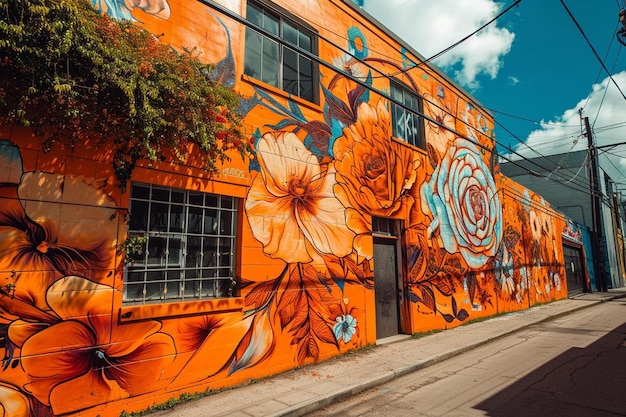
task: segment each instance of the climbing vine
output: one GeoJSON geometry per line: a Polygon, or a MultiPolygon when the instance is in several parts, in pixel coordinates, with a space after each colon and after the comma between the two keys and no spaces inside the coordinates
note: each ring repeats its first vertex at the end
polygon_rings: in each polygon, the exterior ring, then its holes
{"type": "Polygon", "coordinates": [[[0,124],[29,126],[40,137],[45,151],[59,143],[72,147],[87,141],[112,144],[113,148],[109,148],[120,187],[124,188],[136,163],[142,159],[175,161],[184,163],[192,152],[202,154],[203,168],[215,173],[218,163],[229,159],[227,151],[235,148],[243,156],[250,152],[250,143],[241,132],[241,116],[236,112],[241,98],[230,89],[215,82],[211,75],[214,66],[202,62],[189,51],[176,51],[159,41],[157,37],[128,21],[118,21],[98,12],[86,0],[0,0],[0,124]]]}

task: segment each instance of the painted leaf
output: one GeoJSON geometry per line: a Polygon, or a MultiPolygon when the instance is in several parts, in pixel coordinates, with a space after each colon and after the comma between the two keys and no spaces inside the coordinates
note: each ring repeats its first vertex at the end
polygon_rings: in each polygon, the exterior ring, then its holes
{"type": "Polygon", "coordinates": [[[470,303],[474,302],[477,286],[476,274],[473,271],[468,274],[467,279],[467,284],[468,292],[470,303]]]}
{"type": "Polygon", "coordinates": [[[291,100],[288,101],[288,102],[291,114],[299,120],[306,120],[306,119],[300,108],[300,107],[295,101],[291,100]]]}
{"type": "Polygon", "coordinates": [[[292,119],[284,119],[275,124],[271,124],[265,125],[268,127],[273,130],[279,131],[284,130],[288,127],[293,126],[299,126],[302,124],[292,119]]]}
{"type": "Polygon", "coordinates": [[[436,314],[437,310],[434,292],[433,291],[430,287],[426,286],[420,286],[421,291],[422,295],[422,301],[427,308],[431,309],[436,314]]]}
{"type": "Polygon", "coordinates": [[[217,83],[229,88],[232,88],[235,84],[235,64],[231,44],[230,32],[220,18],[210,13],[220,24],[224,29],[228,44],[228,49],[226,57],[216,64],[211,74],[213,80],[217,83]]]}
{"type": "Polygon", "coordinates": [[[322,86],[326,100],[327,104],[329,107],[329,116],[340,121],[345,125],[349,125],[354,123],[356,121],[356,117],[352,110],[345,103],[330,92],[329,90],[322,86]]]}
{"type": "Polygon", "coordinates": [[[447,323],[450,323],[454,321],[455,317],[453,315],[447,314],[442,314],[442,316],[447,323]]]}
{"type": "Polygon", "coordinates": [[[514,248],[517,244],[521,237],[520,233],[512,226],[510,224],[505,230],[502,240],[508,250],[512,252],[514,248]]]}
{"type": "Polygon", "coordinates": [[[306,131],[310,136],[313,143],[318,150],[322,152],[325,157],[329,154],[329,144],[331,133],[329,126],[325,123],[318,121],[312,121],[302,125],[302,129],[306,131]]]}
{"type": "Polygon", "coordinates": [[[463,321],[467,319],[469,316],[468,312],[464,309],[461,309],[456,316],[456,317],[459,321],[463,321]]]}
{"type": "Polygon", "coordinates": [[[230,375],[237,371],[251,367],[257,364],[272,353],[275,344],[273,331],[268,313],[265,310],[249,317],[244,320],[252,320],[252,324],[236,349],[235,354],[228,373],[230,375]]]}
{"type": "Polygon", "coordinates": [[[322,342],[332,344],[338,347],[338,343],[334,335],[332,328],[324,318],[317,312],[313,312],[311,315],[311,327],[313,332],[318,339],[322,342]]]}
{"type": "Polygon", "coordinates": [[[429,143],[426,144],[427,149],[428,157],[430,163],[433,168],[436,169],[439,163],[439,158],[436,149],[429,143]]]}
{"type": "Polygon", "coordinates": [[[308,336],[299,344],[298,349],[298,360],[301,364],[308,358],[312,358],[317,359],[319,356],[319,349],[318,345],[316,341],[312,336],[308,336]]]}

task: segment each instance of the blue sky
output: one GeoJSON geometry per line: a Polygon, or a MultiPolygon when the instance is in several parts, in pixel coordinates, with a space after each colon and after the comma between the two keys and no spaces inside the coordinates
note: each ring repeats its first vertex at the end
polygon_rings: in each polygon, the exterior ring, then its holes
{"type": "MultiPolygon", "coordinates": [[[[588,140],[581,136],[581,123],[578,109],[583,108],[583,115],[590,118],[598,146],[626,141],[626,100],[608,77],[582,35],[559,0],[522,0],[519,4],[491,25],[434,62],[487,108],[492,110],[497,121],[531,148],[524,145],[501,127],[495,126],[500,153],[509,156],[507,146],[528,157],[585,149],[588,140]]],[[[466,36],[511,5],[515,1],[499,2],[491,0],[362,0],[363,8],[427,58],[466,36]]],[[[617,41],[615,34],[618,27],[618,14],[625,0],[563,0],[621,89],[626,95],[626,48],[617,41]]],[[[626,145],[621,145],[600,155],[600,165],[626,189],[626,145]]]]}

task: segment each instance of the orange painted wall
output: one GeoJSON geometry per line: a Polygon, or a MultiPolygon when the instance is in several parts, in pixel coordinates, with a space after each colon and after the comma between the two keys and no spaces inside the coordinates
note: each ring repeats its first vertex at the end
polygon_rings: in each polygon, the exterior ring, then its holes
{"type": "Polygon", "coordinates": [[[131,181],[239,197],[237,290],[233,297],[183,302],[124,304],[124,261],[118,247],[125,240],[130,195],[119,191],[107,149],[88,142],[71,150],[58,146],[46,154],[28,129],[0,125],[0,328],[3,332],[4,367],[0,370],[0,401],[5,408],[37,417],[66,414],[92,416],[140,410],[184,393],[225,387],[331,357],[376,342],[376,312],[372,216],[397,220],[402,227],[399,235],[401,332],[410,333],[456,326],[468,321],[567,297],[561,239],[564,221],[543,199],[499,174],[493,150],[493,119],[476,101],[409,51],[341,0],[275,3],[319,32],[319,103],[310,103],[243,75],[244,25],[227,14],[244,15],[246,2],[231,0],[219,2],[230,12],[223,14],[208,3],[178,0],[154,0],[144,9],[127,9],[122,0],[99,3],[108,13],[129,16],[176,48],[191,48],[206,62],[220,63],[223,79],[242,94],[247,134],[256,139],[256,157],[245,161],[237,155],[212,178],[198,168],[163,162],[136,167],[131,181]],[[423,98],[425,150],[392,137],[389,76],[399,80],[423,98]]]}

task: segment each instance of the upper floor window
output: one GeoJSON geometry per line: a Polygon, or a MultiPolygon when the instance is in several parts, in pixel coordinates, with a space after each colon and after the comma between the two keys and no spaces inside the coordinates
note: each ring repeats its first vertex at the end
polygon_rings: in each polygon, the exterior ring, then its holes
{"type": "Polygon", "coordinates": [[[422,101],[420,97],[412,91],[398,83],[391,82],[391,97],[399,102],[403,104],[403,107],[392,102],[391,107],[392,113],[393,135],[399,139],[418,147],[423,148],[425,147],[424,141],[423,120],[419,115],[422,111],[422,101]]]}
{"type": "Polygon", "coordinates": [[[129,236],[142,236],[147,239],[142,248],[127,255],[128,265],[125,272],[123,298],[125,302],[168,302],[180,300],[193,300],[232,296],[235,282],[235,256],[238,204],[237,198],[180,189],[143,184],[131,184],[129,236]]]}
{"type": "Polygon", "coordinates": [[[246,17],[251,23],[280,38],[280,42],[265,35],[250,27],[246,28],[244,73],[263,82],[311,102],[318,102],[318,95],[316,87],[316,63],[304,54],[298,51],[294,46],[316,55],[317,39],[313,32],[294,22],[259,4],[248,2],[247,6],[246,17]]]}

